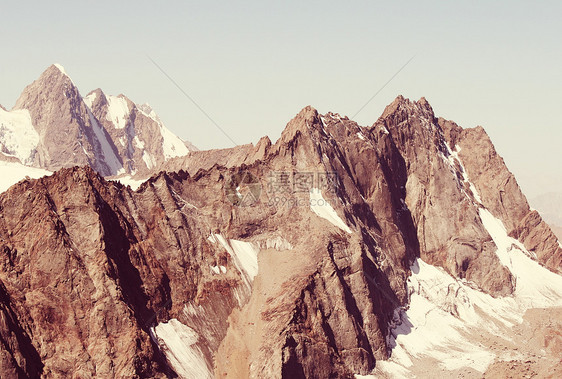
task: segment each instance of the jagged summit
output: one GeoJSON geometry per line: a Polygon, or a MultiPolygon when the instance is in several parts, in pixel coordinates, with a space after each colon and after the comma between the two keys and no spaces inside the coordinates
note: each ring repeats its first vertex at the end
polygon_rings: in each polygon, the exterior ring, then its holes
{"type": "Polygon", "coordinates": [[[320,123],[321,124],[318,111],[310,105],[303,108],[287,125],[282,133],[281,138],[285,143],[296,136],[294,135],[305,133],[309,133],[309,129],[320,123]]]}
{"type": "Polygon", "coordinates": [[[100,105],[104,105],[108,103],[107,102],[106,96],[102,89],[98,88],[97,89],[90,91],[83,99],[87,106],[91,109],[92,109],[94,101],[97,101],[100,105]]]}
{"type": "Polygon", "coordinates": [[[16,103],[13,109],[27,109],[34,102],[40,99],[45,102],[48,98],[52,98],[54,102],[62,96],[73,98],[80,97],[78,90],[69,76],[60,67],[55,64],[53,64],[46,69],[36,80],[25,88],[16,103]]]}
{"type": "Polygon", "coordinates": [[[419,116],[429,124],[435,124],[435,117],[433,109],[424,96],[417,101],[412,101],[399,95],[394,101],[385,108],[379,120],[383,120],[391,117],[398,121],[397,125],[406,120],[408,116],[419,116]]]}

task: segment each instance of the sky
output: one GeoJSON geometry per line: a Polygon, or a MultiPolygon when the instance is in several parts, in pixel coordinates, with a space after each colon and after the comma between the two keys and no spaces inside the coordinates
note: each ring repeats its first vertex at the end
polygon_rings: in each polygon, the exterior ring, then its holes
{"type": "Polygon", "coordinates": [[[562,138],[562,2],[558,1],[364,1],[164,1],[99,1],[85,3],[76,1],[20,2],[4,0],[2,4],[0,71],[0,103],[10,110],[25,86],[34,80],[52,63],[62,64],[83,95],[98,87],[113,95],[123,93],[137,103],[149,102],[170,130],[202,149],[219,148],[258,141],[265,134],[275,141],[288,121],[304,107],[310,104],[322,113],[330,111],[352,117],[376,92],[381,91],[354,119],[361,125],[373,125],[386,106],[399,94],[414,100],[426,97],[437,115],[453,120],[463,127],[483,126],[528,196],[532,197],[547,192],[562,192],[562,150],[560,146],[562,138]],[[412,57],[411,61],[381,90],[383,86],[412,57]],[[226,137],[214,124],[220,126],[230,138],[226,137]]]}

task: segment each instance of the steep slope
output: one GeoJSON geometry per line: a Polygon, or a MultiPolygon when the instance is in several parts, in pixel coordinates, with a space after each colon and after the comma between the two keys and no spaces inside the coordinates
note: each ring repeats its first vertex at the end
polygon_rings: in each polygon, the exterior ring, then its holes
{"type": "Polygon", "coordinates": [[[507,168],[503,160],[497,153],[490,139],[482,127],[471,129],[462,129],[452,122],[440,119],[439,121],[448,137],[450,145],[454,147],[476,189],[482,196],[481,203],[504,223],[509,235],[522,242],[527,250],[537,255],[540,262],[555,272],[562,273],[562,248],[553,232],[536,210],[531,209],[514,176],[507,168]]]}
{"type": "Polygon", "coordinates": [[[140,173],[160,167],[165,161],[175,157],[186,155],[189,151],[186,144],[165,127],[152,108],[147,104],[138,106],[129,99],[123,95],[115,96],[107,96],[98,88],[83,99],[96,118],[110,135],[117,147],[120,156],[123,160],[126,171],[132,174],[140,173]]]}
{"type": "Polygon", "coordinates": [[[74,165],[89,165],[104,175],[114,174],[122,171],[123,165],[116,148],[107,132],[102,128],[84,103],[78,90],[72,81],[66,74],[60,65],[52,65],[35,81],[25,89],[16,103],[14,110],[29,113],[31,122],[39,137],[38,143],[32,165],[50,170],[55,170],[74,165]]]}
{"type": "MultiPolygon", "coordinates": [[[[433,377],[445,369],[471,369],[474,376],[481,376],[499,354],[479,347],[474,340],[462,343],[447,336],[469,336],[488,322],[518,324],[528,308],[562,305],[561,277],[539,265],[552,265],[562,254],[546,245],[537,246],[534,255],[515,237],[549,232],[525,220],[525,204],[511,181],[501,180],[495,191],[488,189],[470,159],[460,154],[466,149],[458,135],[474,133],[455,126],[456,135],[442,125],[425,99],[414,103],[399,96],[372,127],[363,127],[337,114],[319,115],[315,109],[306,106],[287,126],[275,145],[265,138],[256,146],[242,146],[233,150],[195,153],[169,162],[183,162],[187,171],[157,174],[134,191],[117,183],[108,182],[89,168],[63,169],[46,178],[22,181],[0,196],[0,232],[2,308],[0,369],[15,378],[18,374],[50,376],[77,372],[82,376],[165,376],[173,373],[186,378],[226,377],[349,378],[374,372],[412,374],[419,359],[433,359],[433,377]],[[449,333],[416,351],[416,342],[439,334],[443,329],[449,333]],[[502,190],[500,203],[507,207],[507,199],[522,207],[521,213],[497,207],[497,198],[502,190]],[[446,361],[441,352],[456,343],[459,352],[446,361]],[[476,355],[464,358],[471,348],[476,355]],[[222,165],[211,163],[216,156],[222,165]]],[[[496,177],[511,177],[504,165],[495,165],[496,177]]]]}

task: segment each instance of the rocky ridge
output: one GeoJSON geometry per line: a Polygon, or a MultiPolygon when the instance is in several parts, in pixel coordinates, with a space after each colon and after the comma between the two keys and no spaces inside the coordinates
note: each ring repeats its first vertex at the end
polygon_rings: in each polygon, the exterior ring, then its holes
{"type": "MultiPolygon", "coordinates": [[[[265,138],[256,145],[224,151],[194,153],[170,162],[183,170],[157,173],[135,191],[116,182],[108,182],[89,167],[63,169],[46,178],[23,181],[0,196],[1,291],[0,368],[8,376],[46,376],[163,377],[175,374],[184,377],[352,378],[354,374],[368,375],[398,354],[399,335],[409,322],[405,313],[415,309],[418,296],[432,295],[419,273],[435,268],[449,290],[444,304],[433,298],[435,309],[462,319],[464,307],[474,308],[467,293],[473,291],[488,302],[518,299],[522,276],[504,257],[517,258],[522,250],[546,277],[558,278],[562,249],[546,224],[533,212],[482,128],[462,129],[452,122],[436,118],[425,98],[415,103],[398,96],[372,127],[363,127],[335,113],[321,115],[311,107],[304,108],[287,126],[275,145],[265,138]],[[517,248],[504,248],[490,227],[490,217],[502,224],[517,248]]],[[[561,302],[562,296],[550,287],[553,305],[561,302]]],[[[480,376],[487,364],[475,372],[480,376]]]]}

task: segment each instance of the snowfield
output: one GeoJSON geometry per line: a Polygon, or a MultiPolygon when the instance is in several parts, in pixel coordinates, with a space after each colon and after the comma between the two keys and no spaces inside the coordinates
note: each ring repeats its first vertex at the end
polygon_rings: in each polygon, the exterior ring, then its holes
{"type": "Polygon", "coordinates": [[[251,285],[255,277],[258,273],[258,256],[259,250],[253,243],[231,239],[229,240],[225,239],[221,234],[213,234],[209,237],[212,242],[218,241],[225,249],[233,259],[236,266],[241,273],[248,288],[251,288],[251,285]]]}
{"type": "Polygon", "coordinates": [[[212,369],[207,363],[203,352],[197,344],[199,337],[197,333],[191,328],[183,324],[176,319],[172,319],[167,322],[160,323],[149,331],[153,339],[164,353],[170,364],[179,376],[183,378],[200,378],[202,379],[213,378],[212,369]]]}
{"type": "Polygon", "coordinates": [[[408,288],[410,295],[410,303],[407,309],[396,309],[389,341],[393,347],[391,360],[377,362],[377,369],[394,378],[404,378],[411,377],[412,359],[421,358],[432,358],[439,362],[441,369],[449,371],[462,368],[470,368],[483,373],[497,356],[486,347],[476,342],[469,342],[467,335],[484,331],[499,336],[504,328],[510,329],[522,322],[525,311],[532,308],[562,306],[562,277],[539,265],[520,242],[508,236],[503,223],[484,208],[480,208],[479,213],[484,225],[497,246],[497,254],[502,264],[508,268],[516,279],[516,288],[513,295],[501,298],[495,298],[476,289],[473,284],[453,277],[440,268],[428,264],[418,258],[411,267],[412,275],[408,280],[408,288]]]}
{"type": "Polygon", "coordinates": [[[0,151],[4,153],[15,157],[25,164],[31,162],[36,148],[39,143],[39,136],[32,123],[29,111],[25,109],[8,112],[0,108],[0,151]]]}
{"type": "Polygon", "coordinates": [[[5,192],[8,188],[22,180],[28,177],[36,179],[45,176],[51,175],[52,172],[45,170],[37,168],[28,167],[23,165],[19,163],[11,162],[0,161],[0,193],[5,192]]]}
{"type": "Polygon", "coordinates": [[[338,215],[334,209],[323,197],[320,189],[312,188],[310,191],[310,206],[313,212],[320,217],[325,219],[337,227],[344,231],[348,233],[352,233],[351,229],[348,226],[338,215]]]}

